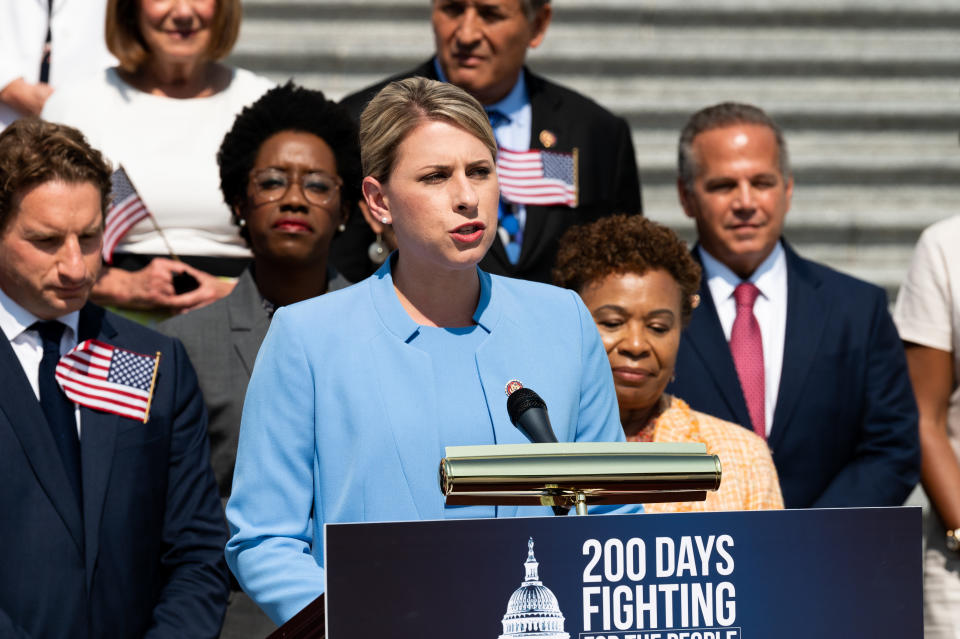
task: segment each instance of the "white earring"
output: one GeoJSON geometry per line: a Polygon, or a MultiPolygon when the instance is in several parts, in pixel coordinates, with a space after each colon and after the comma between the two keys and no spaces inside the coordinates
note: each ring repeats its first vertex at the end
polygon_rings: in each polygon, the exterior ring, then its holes
{"type": "Polygon", "coordinates": [[[388,253],[388,247],[382,238],[382,234],[378,233],[375,241],[370,244],[368,248],[368,258],[375,264],[380,265],[387,259],[388,253]]]}
{"type": "Polygon", "coordinates": [[[382,216],[380,219],[381,223],[385,225],[391,224],[386,216],[382,216]]]}

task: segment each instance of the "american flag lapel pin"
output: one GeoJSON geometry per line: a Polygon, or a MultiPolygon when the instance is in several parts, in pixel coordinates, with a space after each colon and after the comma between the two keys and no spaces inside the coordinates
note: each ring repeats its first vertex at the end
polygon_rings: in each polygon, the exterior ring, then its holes
{"type": "Polygon", "coordinates": [[[55,370],[55,378],[64,392],[71,401],[89,408],[147,422],[155,388],[161,352],[151,356],[120,348],[98,340],[88,339],[80,343],[70,351],[61,357],[55,370]]]}

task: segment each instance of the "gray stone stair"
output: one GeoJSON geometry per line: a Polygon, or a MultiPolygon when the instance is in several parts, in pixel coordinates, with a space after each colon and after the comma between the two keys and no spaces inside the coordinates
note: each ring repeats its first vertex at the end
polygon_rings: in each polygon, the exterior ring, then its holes
{"type": "MultiPolygon", "coordinates": [[[[769,111],[785,128],[796,180],[793,205],[787,221],[787,235],[803,254],[896,291],[920,230],[932,222],[960,212],[960,2],[950,0],[810,0],[790,6],[780,0],[553,0],[555,17],[542,47],[530,53],[529,64],[537,71],[589,95],[631,122],[648,215],[692,238],[692,226],[677,205],[675,186],[676,138],[685,118],[697,108],[724,100],[750,101],[769,111]]],[[[281,81],[291,77],[336,98],[425,60],[433,52],[429,0],[244,0],[245,22],[231,61],[281,81]]]]}

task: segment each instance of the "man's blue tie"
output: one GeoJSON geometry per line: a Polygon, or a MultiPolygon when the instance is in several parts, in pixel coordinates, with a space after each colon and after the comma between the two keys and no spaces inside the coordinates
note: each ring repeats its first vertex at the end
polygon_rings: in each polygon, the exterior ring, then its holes
{"type": "Polygon", "coordinates": [[[30,328],[38,332],[42,340],[43,354],[39,369],[39,378],[40,404],[52,433],[82,512],[82,489],[80,448],[75,417],[74,404],[68,399],[59,386],[55,378],[55,370],[60,357],[60,346],[61,338],[66,326],[58,321],[35,322],[30,328]]]}
{"type": "MultiPolygon", "coordinates": [[[[501,196],[499,200],[498,215],[499,227],[505,231],[509,240],[503,243],[508,258],[511,264],[516,264],[519,258],[522,246],[522,230],[512,204],[508,202],[501,196]]],[[[498,110],[488,110],[487,114],[491,125],[496,131],[496,127],[508,121],[508,117],[498,110]]]]}

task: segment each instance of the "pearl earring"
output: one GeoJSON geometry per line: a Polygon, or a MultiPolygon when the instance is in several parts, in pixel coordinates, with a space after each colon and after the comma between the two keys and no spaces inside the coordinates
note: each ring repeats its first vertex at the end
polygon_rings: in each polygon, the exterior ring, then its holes
{"type": "Polygon", "coordinates": [[[378,233],[375,241],[370,244],[368,248],[368,258],[375,264],[379,265],[386,261],[389,252],[387,244],[382,240],[382,234],[378,233]]]}

